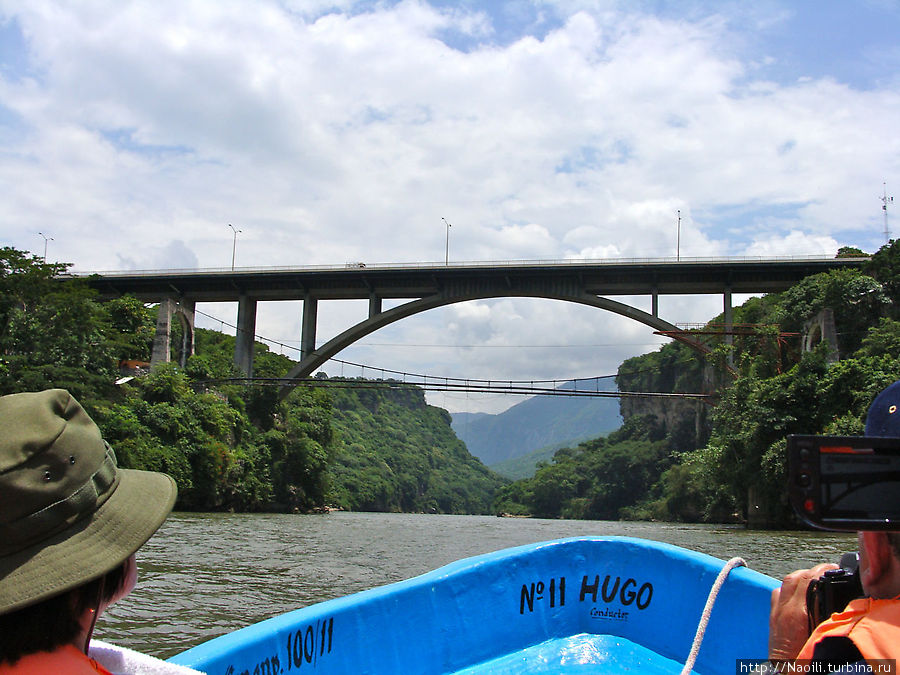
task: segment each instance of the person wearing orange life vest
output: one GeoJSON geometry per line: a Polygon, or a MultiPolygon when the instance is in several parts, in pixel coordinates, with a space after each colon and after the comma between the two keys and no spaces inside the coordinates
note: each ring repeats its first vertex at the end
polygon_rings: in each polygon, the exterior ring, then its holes
{"type": "MultiPolygon", "coordinates": [[[[860,579],[866,597],[852,600],[844,611],[834,614],[823,622],[809,636],[807,614],[806,593],[809,583],[837,565],[823,564],[807,570],[799,570],[785,577],[782,586],[772,593],[770,622],[769,659],[773,661],[791,661],[802,658],[829,665],[829,672],[838,672],[837,668],[847,666],[849,672],[865,672],[865,662],[881,659],[895,660],[900,658],[900,532],[862,531],[858,533],[860,579]]],[[[865,436],[900,437],[900,380],[888,387],[877,396],[868,410],[865,436]]]]}
{"type": "Polygon", "coordinates": [[[0,396],[0,675],[45,675],[63,673],[77,675],[109,675],[110,671],[87,655],[96,620],[107,607],[130,591],[136,580],[135,553],[163,523],[175,501],[176,485],[168,475],[153,472],[119,469],[113,452],[81,405],[68,392],[59,390],[0,396]]]}

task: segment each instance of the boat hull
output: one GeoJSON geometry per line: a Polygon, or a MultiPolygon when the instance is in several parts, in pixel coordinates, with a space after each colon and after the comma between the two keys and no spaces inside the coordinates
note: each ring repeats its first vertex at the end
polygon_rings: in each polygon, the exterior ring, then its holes
{"type": "MultiPolygon", "coordinates": [[[[679,672],[691,648],[707,595],[724,563],[716,558],[667,544],[624,537],[587,537],[552,541],[518,547],[462,560],[415,578],[296,610],[220,637],[175,656],[170,661],[216,675],[258,675],[300,672],[369,674],[396,673],[648,672],[679,672]]],[[[736,568],[730,573],[717,598],[694,670],[699,673],[734,673],[737,659],[765,659],[767,650],[769,601],[776,580],[745,568],[736,568]]]]}

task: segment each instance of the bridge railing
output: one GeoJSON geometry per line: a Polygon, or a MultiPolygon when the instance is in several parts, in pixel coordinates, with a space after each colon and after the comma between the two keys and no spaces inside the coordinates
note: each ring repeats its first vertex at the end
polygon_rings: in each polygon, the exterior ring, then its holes
{"type": "MultiPolygon", "coordinates": [[[[73,276],[171,276],[189,274],[246,274],[300,272],[345,272],[367,270],[463,269],[510,267],[583,266],[605,266],[651,264],[682,265],[699,264],[719,264],[813,262],[832,262],[837,258],[827,255],[795,255],[791,256],[677,257],[646,257],[591,259],[568,258],[560,259],[523,260],[438,262],[409,262],[377,263],[355,262],[338,265],[304,265],[243,267],[187,268],[88,271],[72,270],[67,274],[73,276]]],[[[869,257],[849,257],[840,259],[849,262],[864,262],[869,257]]]]}

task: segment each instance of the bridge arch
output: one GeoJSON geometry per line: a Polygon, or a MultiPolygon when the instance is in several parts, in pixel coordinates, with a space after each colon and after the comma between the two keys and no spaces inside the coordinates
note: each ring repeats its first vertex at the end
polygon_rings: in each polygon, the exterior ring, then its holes
{"type": "MultiPolygon", "coordinates": [[[[501,291],[491,290],[475,293],[455,293],[447,291],[410,301],[386,311],[376,313],[339,334],[304,357],[285,377],[290,378],[306,378],[342,350],[379,329],[398,321],[429,310],[466,301],[510,297],[527,297],[557,300],[585,305],[612,312],[637,321],[660,331],[678,331],[678,327],[654,315],[628,305],[583,291],[564,292],[533,289],[501,291]]],[[[282,397],[286,396],[292,388],[287,385],[281,392],[282,397]]],[[[700,346],[691,341],[687,341],[694,349],[700,346]]]]}

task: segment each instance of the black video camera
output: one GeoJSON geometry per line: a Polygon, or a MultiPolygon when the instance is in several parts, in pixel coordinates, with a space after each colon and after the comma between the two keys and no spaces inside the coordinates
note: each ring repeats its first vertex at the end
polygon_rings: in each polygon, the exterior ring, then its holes
{"type": "Polygon", "coordinates": [[[849,602],[864,595],[861,584],[858,566],[858,556],[856,552],[846,553],[841,557],[838,569],[828,570],[819,579],[811,581],[807,589],[806,600],[810,634],[816,626],[835,612],[840,612],[844,610],[849,602]]]}
{"type": "MultiPolygon", "coordinates": [[[[790,501],[796,513],[809,524],[822,529],[842,531],[865,530],[900,530],[900,438],[792,435],[787,438],[790,501]]],[[[851,600],[864,596],[859,574],[857,553],[846,553],[841,558],[838,569],[829,571],[808,585],[806,598],[810,632],[833,613],[843,611],[851,600]]]]}
{"type": "Polygon", "coordinates": [[[843,531],[872,530],[900,530],[900,438],[885,438],[879,437],[790,435],[787,439],[789,480],[788,487],[790,501],[796,513],[808,523],[821,529],[843,531]]]}

